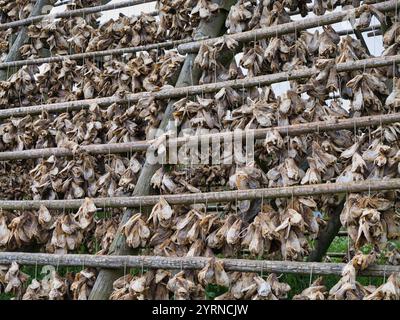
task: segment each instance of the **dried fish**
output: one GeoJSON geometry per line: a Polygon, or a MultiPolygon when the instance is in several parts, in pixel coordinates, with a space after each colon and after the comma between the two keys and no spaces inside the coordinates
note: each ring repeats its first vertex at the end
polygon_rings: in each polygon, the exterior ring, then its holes
{"type": "Polygon", "coordinates": [[[150,229],[148,227],[145,222],[141,217],[141,212],[136,214],[132,215],[132,217],[123,225],[122,230],[126,238],[127,245],[133,248],[144,247],[147,243],[151,235],[150,229]]]}
{"type": "Polygon", "coordinates": [[[96,270],[92,269],[85,269],[76,274],[74,281],[71,285],[70,288],[73,294],[73,299],[76,300],[88,300],[89,295],[92,288],[96,279],[96,270]]]}
{"type": "Polygon", "coordinates": [[[5,293],[12,293],[18,298],[22,296],[24,282],[25,284],[28,280],[29,276],[21,271],[20,272],[19,266],[16,262],[12,262],[11,266],[10,267],[4,277],[4,282],[6,286],[4,290],[5,293]]]}
{"type": "Polygon", "coordinates": [[[375,288],[362,286],[359,282],[356,281],[356,275],[357,271],[365,267],[374,260],[369,258],[372,256],[366,256],[360,253],[359,253],[344,267],[342,273],[342,277],[337,284],[334,285],[330,290],[328,300],[360,300],[375,290],[375,288]],[[359,262],[363,261],[360,266],[359,262]]]}
{"type": "Polygon", "coordinates": [[[371,294],[364,297],[364,300],[399,300],[400,298],[400,281],[399,274],[393,273],[395,274],[390,275],[386,283],[382,285],[372,292],[371,294]]]}
{"type": "Polygon", "coordinates": [[[302,294],[295,295],[292,300],[324,300],[326,299],[327,291],[326,287],[322,284],[324,278],[320,277],[313,282],[309,288],[307,288],[300,293],[302,294]]]}

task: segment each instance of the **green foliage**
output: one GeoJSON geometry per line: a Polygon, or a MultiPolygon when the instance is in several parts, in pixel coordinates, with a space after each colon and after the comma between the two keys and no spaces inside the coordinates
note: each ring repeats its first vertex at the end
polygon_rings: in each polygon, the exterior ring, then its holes
{"type": "Polygon", "coordinates": [[[11,299],[13,296],[11,294],[1,293],[0,294],[0,300],[11,300],[11,299]]]}
{"type": "Polygon", "coordinates": [[[228,288],[216,285],[210,285],[207,285],[205,289],[206,297],[207,300],[212,300],[216,297],[225,293],[228,291],[228,288]]]}

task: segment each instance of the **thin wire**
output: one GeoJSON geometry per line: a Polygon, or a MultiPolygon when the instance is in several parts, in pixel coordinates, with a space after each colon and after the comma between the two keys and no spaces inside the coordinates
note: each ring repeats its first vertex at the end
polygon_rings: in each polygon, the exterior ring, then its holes
{"type": "MultiPolygon", "coordinates": [[[[350,237],[348,232],[347,234],[347,253],[349,260],[350,258],[350,237]]],[[[345,205],[348,205],[349,197],[349,195],[346,191],[346,201],[345,205]]]]}
{"type": "Polygon", "coordinates": [[[386,273],[387,265],[385,264],[384,268],[383,279],[383,283],[387,282],[386,281],[386,273]]]}
{"type": "Polygon", "coordinates": [[[236,215],[238,215],[238,191],[237,189],[236,195],[236,199],[235,200],[236,204],[235,207],[236,215]]]}
{"type": "Polygon", "coordinates": [[[263,212],[264,204],[264,194],[262,194],[261,203],[261,212],[263,212]]]}
{"type": "Polygon", "coordinates": [[[124,270],[123,268],[124,272],[124,278],[123,276],[124,282],[124,287],[127,283],[126,276],[127,266],[127,262],[125,259],[124,264],[124,270]]]}
{"type": "Polygon", "coordinates": [[[310,274],[309,279],[309,287],[310,287],[312,283],[313,271],[313,264],[311,264],[310,274]]]}
{"type": "Polygon", "coordinates": [[[58,273],[60,258],[61,257],[58,257],[56,267],[56,272],[58,273]]]}
{"type": "Polygon", "coordinates": [[[371,196],[371,181],[369,178],[368,182],[369,180],[369,184],[368,193],[370,199],[371,196]]]}
{"type": "Polygon", "coordinates": [[[38,262],[36,259],[35,266],[35,279],[37,279],[38,275],[38,262]]]}
{"type": "Polygon", "coordinates": [[[354,117],[354,124],[353,122],[354,126],[354,135],[356,138],[357,134],[357,131],[356,120],[354,117]]]}
{"type": "MultiPolygon", "coordinates": [[[[218,66],[214,65],[214,83],[218,82],[217,81],[217,67],[218,66]]],[[[217,53],[215,48],[214,51],[214,60],[216,63],[217,56],[216,58],[217,53]]]]}

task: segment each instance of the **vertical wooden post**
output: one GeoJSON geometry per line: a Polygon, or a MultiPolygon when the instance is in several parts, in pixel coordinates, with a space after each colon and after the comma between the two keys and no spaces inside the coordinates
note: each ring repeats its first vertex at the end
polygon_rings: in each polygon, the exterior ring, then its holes
{"type": "Polygon", "coordinates": [[[317,240],[315,249],[311,252],[308,258],[308,261],[313,262],[320,262],[328,250],[330,245],[334,239],[338,234],[341,227],[340,215],[343,209],[344,204],[344,200],[342,200],[335,209],[333,213],[332,213],[325,229],[321,231],[319,235],[317,240]]]}
{"type": "MultiPolygon", "coordinates": [[[[221,8],[218,13],[206,21],[202,21],[194,34],[194,38],[198,38],[206,36],[213,37],[218,36],[224,28],[224,24],[230,7],[237,1],[233,0],[215,0],[214,2],[219,4],[221,8]]],[[[91,300],[107,300],[112,290],[112,285],[115,280],[122,275],[122,270],[110,270],[103,269],[99,273],[89,298],[91,300]]],[[[187,55],[175,86],[178,87],[185,87],[197,84],[201,75],[201,70],[194,68],[194,63],[197,53],[191,53],[187,55]]],[[[155,172],[160,168],[160,164],[151,164],[146,160],[133,193],[134,196],[147,195],[150,193],[150,181],[155,172]]],[[[122,217],[121,223],[110,249],[110,254],[121,255],[132,254],[132,250],[126,245],[124,236],[121,232],[122,225],[132,216],[132,210],[127,210],[122,217]]],[[[164,131],[172,117],[174,101],[169,102],[165,111],[164,118],[160,124],[159,129],[164,131]]]]}
{"type": "MultiPolygon", "coordinates": [[[[20,49],[22,45],[24,45],[28,38],[26,30],[26,27],[22,27],[19,32],[11,47],[7,56],[3,62],[8,62],[18,60],[21,58],[20,53],[20,49]]],[[[47,8],[44,8],[48,5],[49,11],[52,7],[53,0],[38,0],[32,10],[30,17],[35,16],[43,14],[43,10],[47,8]]],[[[0,81],[5,81],[9,77],[8,70],[0,70],[0,81]]]]}

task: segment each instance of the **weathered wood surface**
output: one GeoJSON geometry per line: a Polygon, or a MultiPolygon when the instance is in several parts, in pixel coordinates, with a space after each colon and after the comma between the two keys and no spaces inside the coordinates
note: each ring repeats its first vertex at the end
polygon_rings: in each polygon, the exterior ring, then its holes
{"type": "MultiPolygon", "coordinates": [[[[88,52],[66,55],[53,56],[51,57],[22,60],[13,61],[0,63],[0,69],[4,69],[12,67],[17,67],[29,65],[38,65],[46,63],[50,63],[61,62],[65,60],[80,60],[97,57],[122,55],[127,53],[131,53],[156,49],[169,49],[174,48],[182,44],[196,42],[202,42],[210,37],[203,37],[195,39],[191,38],[178,40],[174,40],[131,47],[114,49],[88,52]]],[[[380,25],[375,25],[359,30],[349,29],[337,31],[338,35],[342,36],[359,33],[366,32],[376,30],[380,30],[380,25]]],[[[151,15],[155,15],[156,12],[151,12],[151,15]]]]}
{"type": "MultiPolygon", "coordinates": [[[[0,252],[0,264],[7,265],[13,262],[23,265],[42,265],[65,266],[80,266],[113,269],[135,268],[156,269],[185,270],[202,269],[211,258],[199,257],[174,257],[152,256],[110,256],[79,254],[68,254],[64,255],[36,253],[6,252],[0,252]]],[[[345,264],[341,263],[296,262],[290,261],[253,260],[245,259],[219,259],[223,264],[226,271],[254,272],[271,273],[311,274],[320,275],[340,275],[345,264]]],[[[400,272],[400,266],[382,265],[371,265],[366,269],[359,272],[360,275],[369,276],[387,276],[395,272],[400,272]]]]}
{"type": "MultiPolygon", "coordinates": [[[[351,18],[355,18],[360,16],[364,9],[364,5],[357,8],[325,14],[322,16],[310,17],[292,22],[243,32],[231,34],[230,37],[239,42],[243,43],[274,37],[304,30],[311,28],[327,25],[349,20],[351,18]]],[[[177,50],[182,54],[193,52],[197,52],[202,44],[211,45],[223,39],[223,37],[217,37],[201,42],[194,42],[180,45],[177,50]]],[[[393,0],[375,4],[369,5],[384,13],[395,10],[399,6],[400,2],[399,0],[393,0]]]]}
{"type": "MultiPolygon", "coordinates": [[[[45,19],[48,20],[52,20],[60,18],[68,18],[92,14],[107,11],[138,5],[146,3],[155,2],[155,0],[127,0],[119,2],[110,4],[105,4],[97,6],[89,7],[73,10],[66,11],[53,14],[48,14],[31,16],[27,18],[11,22],[0,24],[0,30],[5,30],[9,28],[13,28],[21,26],[26,26],[45,19]]],[[[101,2],[105,3],[110,1],[109,0],[103,1],[101,2]]]]}
{"type": "MultiPolygon", "coordinates": [[[[4,60],[5,63],[7,63],[20,59],[20,51],[21,46],[25,44],[28,39],[26,28],[21,28],[9,51],[9,52],[4,60]]],[[[30,14],[30,18],[34,18],[40,14],[41,14],[45,6],[51,9],[51,0],[38,0],[35,4],[30,14]]],[[[0,70],[0,81],[6,80],[12,73],[7,70],[0,70]]],[[[0,31],[2,26],[0,25],[0,31]]]]}
{"type": "MultiPolygon", "coordinates": [[[[347,183],[329,183],[310,185],[270,188],[253,189],[229,191],[164,195],[159,195],[124,197],[94,198],[93,201],[97,207],[128,208],[152,206],[159,202],[161,196],[171,205],[182,204],[205,203],[215,203],[242,200],[281,198],[285,198],[295,196],[308,196],[328,194],[369,192],[400,189],[400,178],[395,179],[381,180],[372,180],[347,183]]],[[[9,210],[17,210],[38,209],[42,205],[49,209],[78,209],[83,203],[84,199],[73,199],[71,200],[0,200],[0,209],[9,210]]],[[[140,187],[145,189],[150,187],[148,185],[140,187]]]]}
{"type": "MultiPolygon", "coordinates": [[[[168,142],[179,147],[183,145],[192,146],[197,145],[203,141],[228,141],[235,136],[244,140],[248,136],[254,136],[254,139],[264,139],[269,132],[276,131],[283,135],[296,136],[310,133],[332,131],[359,128],[389,124],[396,122],[400,122],[400,113],[392,113],[392,114],[369,116],[357,117],[349,119],[322,121],[274,127],[230,132],[225,132],[209,134],[204,134],[200,136],[195,136],[172,138],[168,142]]],[[[131,152],[144,151],[148,150],[156,140],[150,140],[148,141],[138,141],[126,143],[95,144],[82,146],[78,147],[80,151],[90,154],[110,154],[131,152]]],[[[57,157],[66,157],[73,156],[73,152],[67,148],[45,148],[41,149],[33,149],[29,150],[0,152],[0,161],[45,158],[53,155],[57,157]]],[[[170,145],[166,144],[167,149],[170,145]]]]}
{"type": "MultiPolygon", "coordinates": [[[[381,26],[377,24],[378,25],[372,25],[366,28],[364,28],[360,30],[359,31],[363,33],[366,32],[373,31],[377,31],[381,30],[381,26]]],[[[341,36],[343,36],[353,34],[355,33],[355,30],[353,29],[344,29],[346,30],[341,30],[337,31],[337,34],[341,36]]]]}
{"type": "MultiPolygon", "coordinates": [[[[219,4],[220,8],[219,12],[206,21],[201,21],[200,25],[194,33],[194,38],[201,38],[211,36],[211,37],[219,35],[223,26],[230,7],[234,4],[235,0],[215,0],[214,2],[219,4]]],[[[107,299],[112,291],[112,284],[121,274],[121,272],[102,269],[98,275],[96,281],[89,298],[91,300],[103,300],[107,299]]],[[[197,84],[202,72],[193,66],[197,54],[188,54],[186,57],[175,87],[184,87],[197,84]]],[[[159,164],[153,164],[147,160],[142,168],[140,175],[133,194],[139,198],[150,193],[150,182],[151,178],[160,166],[159,164]]],[[[118,230],[110,249],[110,253],[117,255],[134,253],[126,244],[125,238],[121,230],[122,227],[131,216],[133,211],[127,210],[123,216],[118,230]]],[[[172,117],[174,101],[170,101],[164,113],[163,119],[159,126],[160,130],[165,131],[169,122],[172,117]]]]}
{"type": "Polygon", "coordinates": [[[343,209],[344,203],[343,199],[337,206],[334,210],[334,212],[329,215],[329,219],[325,229],[320,231],[317,239],[315,248],[310,254],[307,261],[317,262],[321,261],[326,254],[333,240],[338,234],[341,227],[340,215],[343,209]]]}
{"type": "MultiPolygon", "coordinates": [[[[125,97],[119,97],[115,96],[99,98],[39,105],[24,107],[11,108],[0,110],[0,119],[15,116],[22,116],[30,114],[39,114],[45,111],[53,113],[86,109],[93,104],[97,104],[100,106],[107,106],[113,103],[134,103],[143,98],[153,97],[160,100],[179,98],[196,95],[217,92],[223,88],[228,87],[239,89],[252,87],[269,85],[271,84],[304,78],[308,78],[320,72],[317,68],[303,68],[297,70],[241,79],[186,87],[182,87],[152,92],[144,92],[126,95],[125,97]]],[[[370,68],[389,66],[400,63],[400,55],[395,55],[383,57],[372,58],[337,64],[336,67],[338,72],[345,72],[370,68]]]]}
{"type": "MultiPolygon", "coordinates": [[[[54,56],[50,57],[33,59],[12,61],[0,63],[0,69],[4,69],[14,67],[29,65],[38,65],[48,63],[61,62],[65,60],[81,60],[96,57],[108,56],[117,55],[122,55],[127,53],[131,53],[150,50],[155,49],[168,49],[177,47],[180,44],[187,43],[193,41],[193,39],[183,39],[181,40],[167,41],[163,42],[150,44],[131,47],[97,51],[65,55],[54,56]]],[[[203,37],[200,39],[206,39],[209,37],[203,37]]]]}

